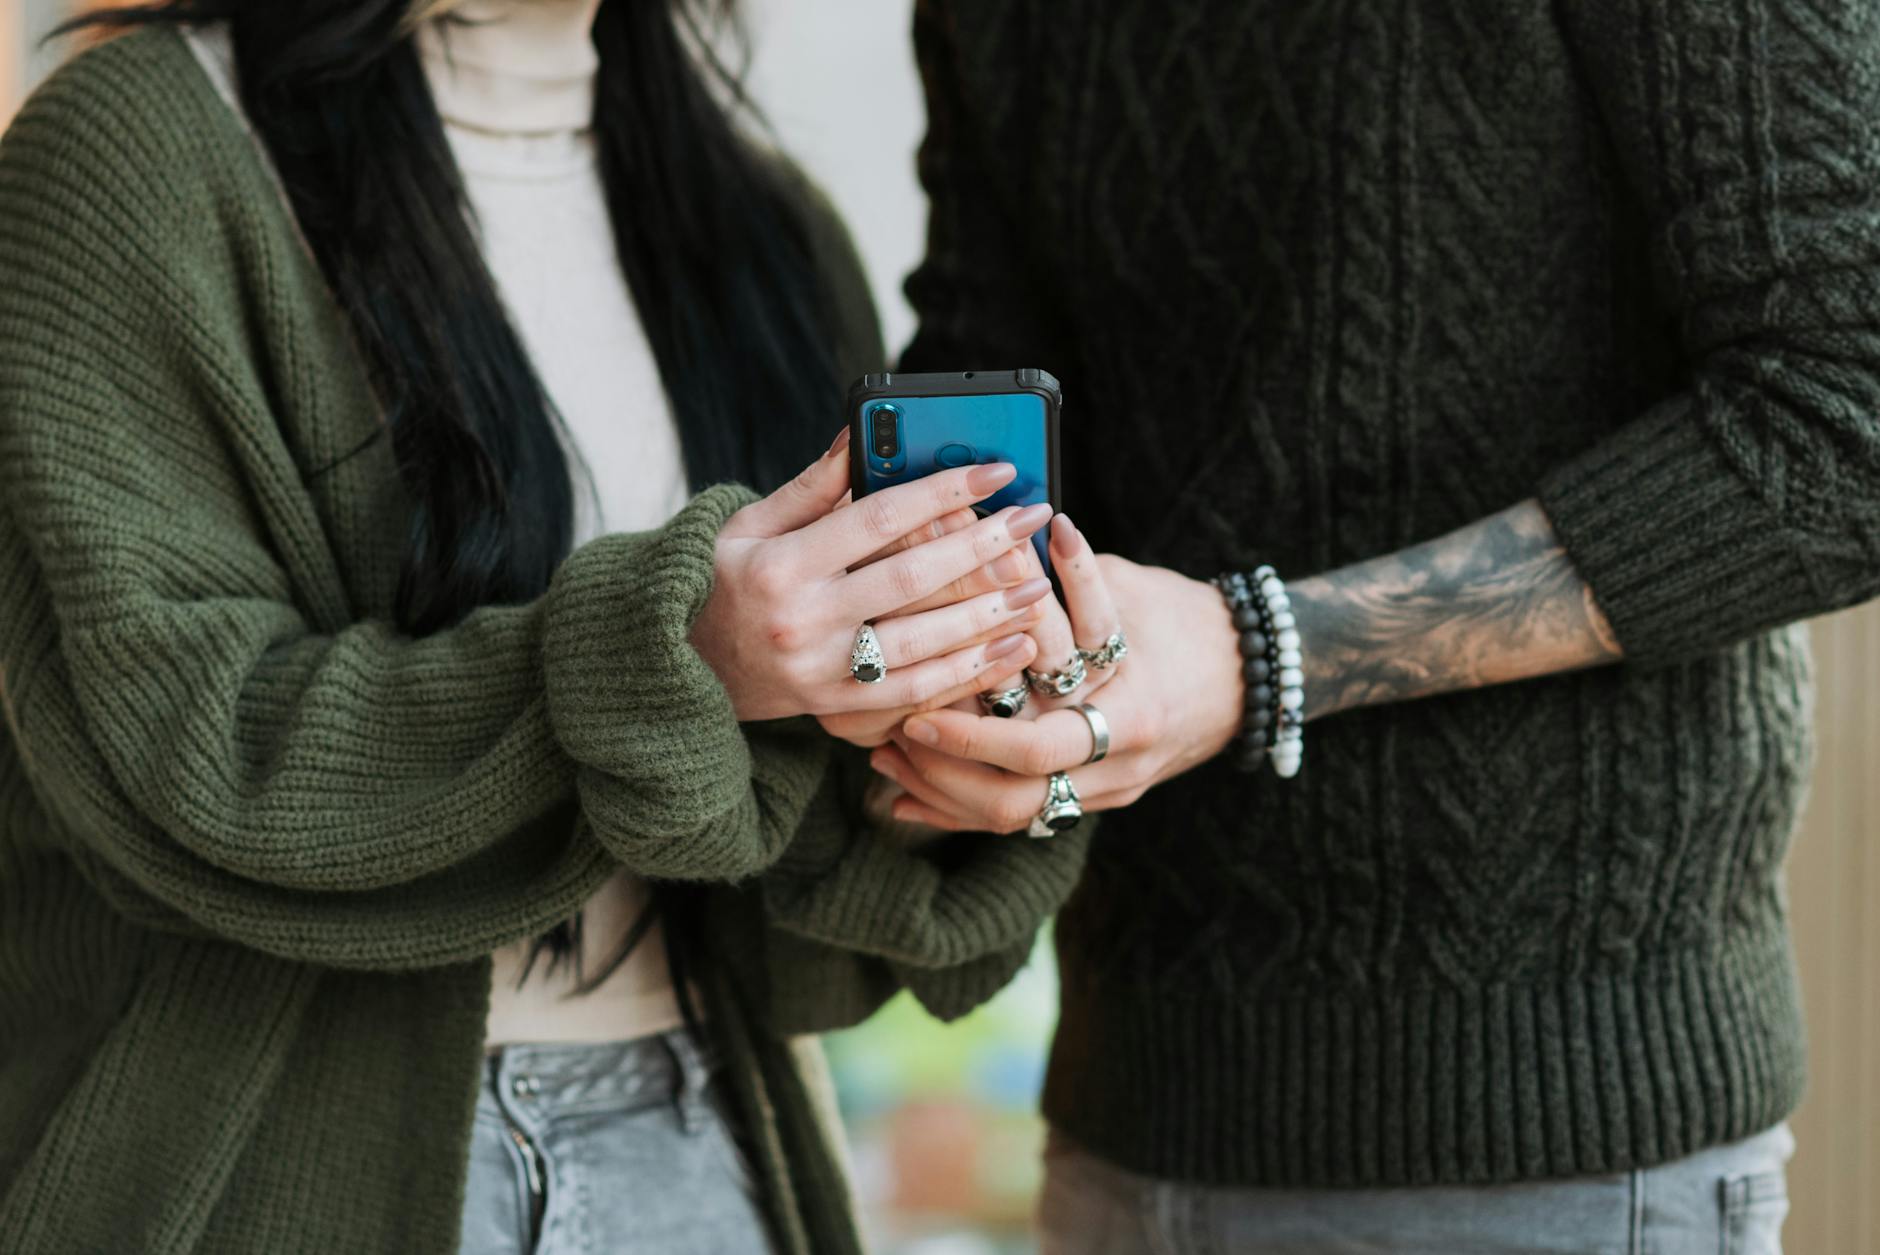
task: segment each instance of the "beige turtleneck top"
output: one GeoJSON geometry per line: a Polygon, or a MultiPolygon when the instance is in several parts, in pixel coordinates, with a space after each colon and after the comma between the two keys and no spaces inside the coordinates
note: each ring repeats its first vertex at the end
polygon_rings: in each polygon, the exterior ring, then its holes
{"type": "MultiPolygon", "coordinates": [[[[600,0],[467,0],[417,32],[419,52],[474,212],[486,260],[539,376],[565,423],[576,487],[576,544],[605,532],[655,528],[685,503],[687,491],[677,436],[654,360],[616,257],[591,129],[597,57],[588,34],[600,0]]],[[[655,929],[606,983],[587,995],[574,995],[572,969],[545,974],[542,963],[519,985],[527,942],[495,954],[487,1040],[491,1046],[518,1041],[606,1041],[642,1036],[680,1023],[661,936],[655,929]]],[[[644,883],[623,872],[585,905],[583,931],[585,968],[603,966],[648,900],[644,883]]]]}

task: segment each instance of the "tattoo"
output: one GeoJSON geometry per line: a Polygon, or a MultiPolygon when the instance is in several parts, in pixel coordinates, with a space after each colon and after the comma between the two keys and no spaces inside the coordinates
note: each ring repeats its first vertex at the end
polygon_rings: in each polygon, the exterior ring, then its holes
{"type": "Polygon", "coordinates": [[[1541,508],[1530,500],[1449,535],[1402,551],[1288,585],[1303,644],[1307,716],[1318,717],[1347,709],[1481,687],[1617,661],[1622,652],[1607,620],[1568,557],[1541,508]]]}

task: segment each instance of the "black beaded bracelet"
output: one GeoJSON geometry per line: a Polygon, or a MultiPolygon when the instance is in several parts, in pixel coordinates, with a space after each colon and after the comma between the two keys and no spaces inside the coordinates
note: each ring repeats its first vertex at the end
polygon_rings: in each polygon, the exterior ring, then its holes
{"type": "Polygon", "coordinates": [[[1228,602],[1238,636],[1245,692],[1243,721],[1235,742],[1234,766],[1250,773],[1267,761],[1283,779],[1297,774],[1303,755],[1303,680],[1297,630],[1283,586],[1271,567],[1264,566],[1251,573],[1226,573],[1213,581],[1228,602]]]}

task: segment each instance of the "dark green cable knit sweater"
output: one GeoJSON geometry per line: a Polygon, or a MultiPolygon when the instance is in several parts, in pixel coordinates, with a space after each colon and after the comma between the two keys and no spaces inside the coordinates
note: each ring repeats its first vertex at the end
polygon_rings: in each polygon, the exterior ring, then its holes
{"type": "MultiPolygon", "coordinates": [[[[686,635],[710,587],[715,532],[749,492],[713,488],[657,532],[603,537],[573,553],[539,602],[487,609],[420,641],[387,629],[406,528],[404,500],[359,358],[256,150],[176,34],[163,29],[122,37],[76,59],[36,94],[0,143],[0,1251],[13,1255],[228,1253],[442,1255],[454,1250],[487,1008],[490,951],[563,920],[614,871],[723,885],[709,905],[708,1019],[753,1134],[781,1247],[797,1255],[859,1250],[841,1175],[786,1035],[854,1021],[903,984],[940,1015],[959,1014],[1008,979],[1080,870],[1083,834],[1049,843],[970,837],[936,857],[888,846],[854,820],[857,766],[808,721],[744,726],[686,635]]],[[[842,359],[856,371],[877,367],[872,309],[847,238],[819,203],[811,225],[847,315],[842,359]]]]}
{"type": "Polygon", "coordinates": [[[1196,1182],[1323,1186],[1516,1181],[1648,1166],[1771,1126],[1794,1108],[1803,1083],[1803,1041],[1779,870],[1810,771],[1810,671],[1800,619],[1880,591],[1880,6],[1843,0],[1407,0],[1379,2],[931,0],[916,18],[933,128],[921,164],[934,203],[929,258],[908,285],[923,320],[907,369],[1042,365],[1064,379],[1068,510],[1100,547],[1200,577],[1265,560],[1298,577],[1399,549],[1537,495],[1622,640],[1628,662],[1592,672],[1341,715],[1310,727],[1303,775],[1289,783],[1208,765],[1104,821],[1084,883],[1059,922],[1064,1004],[1044,1099],[1050,1120],[1119,1165],[1196,1182]]]}

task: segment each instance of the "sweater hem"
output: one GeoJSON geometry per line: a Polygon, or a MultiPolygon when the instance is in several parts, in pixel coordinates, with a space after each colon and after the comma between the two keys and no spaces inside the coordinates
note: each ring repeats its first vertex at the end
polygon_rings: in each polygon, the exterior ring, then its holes
{"type": "Polygon", "coordinates": [[[1375,1187],[1496,1184],[1601,1174],[1649,1167],[1757,1133],[1783,1120],[1799,1102],[1804,1076],[1804,1040],[1792,954],[1778,922],[1717,949],[1648,957],[1625,972],[1463,991],[1431,987],[1389,994],[1230,1000],[1172,998],[1150,987],[1127,988],[1081,974],[1067,955],[1060,1020],[1043,1102],[1048,1121],[1105,1160],[1140,1175],[1199,1184],[1248,1187],[1375,1187]]]}

